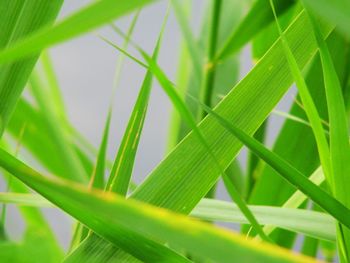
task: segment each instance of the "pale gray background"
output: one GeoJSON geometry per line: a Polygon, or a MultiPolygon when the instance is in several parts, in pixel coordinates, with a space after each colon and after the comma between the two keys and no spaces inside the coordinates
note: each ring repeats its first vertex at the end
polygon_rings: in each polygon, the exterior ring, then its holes
{"type": "MultiPolygon", "coordinates": [[[[95,146],[99,144],[112,90],[116,61],[119,53],[98,38],[97,33],[107,37],[121,44],[123,40],[117,37],[109,28],[103,28],[52,48],[51,52],[70,119],[75,125],[95,146]]],[[[141,182],[146,175],[161,161],[164,156],[169,117],[171,106],[166,96],[156,82],[152,92],[151,101],[137,156],[134,177],[137,182],[141,182]]],[[[108,151],[110,158],[114,157],[122,135],[144,76],[144,70],[138,65],[126,58],[123,69],[121,81],[116,95],[109,147],[108,151]]],[[[148,51],[152,51],[167,6],[166,1],[161,1],[143,10],[137,24],[133,39],[148,51]]],[[[171,14],[168,21],[160,54],[159,63],[171,79],[175,79],[180,38],[180,31],[173,14],[171,14]]],[[[60,241],[66,248],[69,243],[72,224],[72,220],[65,214],[53,209],[45,209],[45,213],[57,234],[60,241]]],[[[11,206],[7,223],[11,230],[11,235],[19,240],[23,225],[16,210],[11,206]]],[[[66,0],[59,17],[65,16],[90,2],[86,0],[66,0]]],[[[191,20],[193,28],[198,28],[205,1],[201,0],[195,0],[196,7],[191,20]]],[[[270,126],[269,144],[271,145],[276,134],[283,120],[279,117],[273,117],[270,126]]],[[[251,68],[249,47],[243,51],[241,74],[242,78],[251,68]]],[[[281,110],[287,110],[295,92],[293,90],[287,94],[278,107],[281,110]]],[[[130,21],[130,17],[119,19],[116,23],[126,30],[130,21]]],[[[219,198],[228,199],[223,187],[219,187],[219,198]]],[[[244,152],[241,161],[245,162],[244,152]]],[[[134,55],[138,54],[131,49],[134,55]]]]}

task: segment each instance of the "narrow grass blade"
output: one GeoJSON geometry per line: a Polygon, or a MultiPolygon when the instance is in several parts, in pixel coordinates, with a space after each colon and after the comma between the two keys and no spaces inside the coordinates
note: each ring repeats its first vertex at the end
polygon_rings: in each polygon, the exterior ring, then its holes
{"type": "Polygon", "coordinates": [[[105,186],[104,178],[105,174],[106,155],[107,153],[108,140],[110,128],[111,118],[112,112],[112,108],[110,108],[105,122],[105,125],[102,137],[102,140],[98,151],[96,165],[90,180],[90,183],[91,187],[99,189],[103,189],[105,186]]]}
{"type": "MultiPolygon", "coordinates": [[[[46,179],[39,174],[4,151],[0,149],[0,158],[1,166],[67,212],[74,216],[92,229],[109,240],[119,245],[118,237],[121,229],[128,229],[140,233],[145,236],[151,236],[159,240],[163,240],[180,246],[195,254],[201,254],[213,260],[221,262],[232,262],[232,258],[238,258],[245,261],[254,261],[265,260],[269,262],[310,262],[311,259],[293,254],[272,245],[256,243],[245,238],[201,222],[195,221],[169,211],[132,200],[126,200],[122,197],[97,191],[88,191],[67,181],[60,180],[46,179]],[[139,224],[140,220],[144,224],[139,224]]],[[[165,247],[149,241],[147,245],[154,245],[145,250],[137,251],[134,243],[134,253],[147,262],[162,262],[167,258],[167,262],[188,262],[190,261],[177,255],[165,247]],[[151,259],[149,253],[153,248],[160,257],[151,259]]],[[[142,245],[143,240],[137,240],[137,245],[142,245]]]]}
{"type": "MultiPolygon", "coordinates": [[[[119,194],[125,196],[128,191],[137,150],[147,111],[152,85],[152,74],[148,69],[143,82],[136,102],[131,115],[119,149],[110,174],[106,190],[118,193],[119,194]]],[[[158,55],[163,34],[168,16],[168,12],[167,10],[153,53],[152,59],[157,60],[158,55]]]]}
{"type": "Polygon", "coordinates": [[[316,203],[340,222],[349,228],[350,228],[350,210],[341,203],[326,192],[314,184],[296,169],[291,165],[280,157],[269,150],[263,145],[247,134],[236,126],[226,120],[205,105],[201,104],[204,109],[213,116],[228,130],[261,158],[270,165],[284,177],[289,182],[307,195],[316,203]],[[349,219],[348,217],[343,215],[349,215],[349,219]]]}
{"type": "Polygon", "coordinates": [[[327,139],[324,134],[320,116],[314,103],[307,86],[303,77],[300,69],[290,48],[287,40],[279,24],[276,12],[274,5],[273,0],[269,0],[280,36],[282,41],[283,48],[291,71],[296,82],[297,87],[302,101],[305,108],[305,111],[310,123],[315,137],[320,159],[328,184],[332,187],[333,185],[333,179],[331,175],[331,168],[329,148],[328,144],[327,139]]]}

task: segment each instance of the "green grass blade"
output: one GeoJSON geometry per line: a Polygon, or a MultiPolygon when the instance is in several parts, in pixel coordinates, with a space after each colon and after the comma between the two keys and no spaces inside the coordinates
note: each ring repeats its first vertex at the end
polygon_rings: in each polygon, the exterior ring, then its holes
{"type": "Polygon", "coordinates": [[[105,175],[105,169],[107,150],[109,134],[111,119],[112,112],[112,108],[110,108],[106,119],[103,133],[102,138],[98,152],[97,156],[96,165],[91,178],[90,180],[90,184],[93,188],[102,189],[105,187],[104,177],[105,175]]]}
{"type": "MultiPolygon", "coordinates": [[[[59,0],[50,1],[50,0],[27,1],[19,0],[5,0],[1,2],[0,11],[1,20],[0,23],[0,30],[1,34],[0,41],[0,49],[5,49],[10,46],[19,39],[27,36],[31,34],[35,31],[44,26],[52,24],[58,14],[63,1],[59,0]]],[[[18,99],[25,85],[38,57],[37,55],[33,55],[30,57],[16,62],[0,66],[1,75],[0,76],[0,134],[1,136],[13,112],[18,99]]]]}
{"type": "Polygon", "coordinates": [[[277,171],[289,182],[307,195],[316,203],[340,222],[350,228],[350,210],[341,203],[326,192],[314,184],[295,168],[283,159],[269,150],[263,145],[247,134],[236,126],[226,120],[205,105],[201,104],[204,109],[213,116],[228,130],[261,158],[277,171]],[[349,214],[349,219],[345,215],[349,214]]]}
{"type": "MultiPolygon", "coordinates": [[[[286,208],[299,208],[308,198],[304,193],[299,190],[297,190],[291,195],[285,203],[281,205],[281,207],[286,208]]],[[[309,180],[315,184],[315,185],[320,186],[324,181],[325,180],[323,172],[321,167],[318,167],[312,174],[309,178],[309,180]]],[[[276,228],[273,226],[265,226],[263,229],[266,234],[270,235],[276,228]]]]}
{"type": "Polygon", "coordinates": [[[0,202],[2,203],[11,204],[15,204],[21,206],[43,207],[53,207],[55,206],[41,196],[40,195],[23,193],[9,192],[5,193],[0,193],[0,202]]]}
{"type": "Polygon", "coordinates": [[[287,40],[279,24],[276,12],[274,5],[273,0],[270,0],[270,3],[275,19],[282,42],[283,48],[291,71],[296,82],[297,87],[302,101],[305,108],[305,111],[311,125],[315,137],[321,163],[326,177],[329,185],[332,187],[333,185],[333,179],[331,175],[331,168],[329,148],[328,144],[327,139],[324,133],[320,116],[311,96],[300,69],[292,52],[290,48],[287,40]]]}
{"type": "MultiPolygon", "coordinates": [[[[265,260],[269,262],[308,262],[312,259],[295,255],[277,247],[265,244],[258,244],[229,232],[224,231],[207,224],[189,219],[185,216],[181,215],[132,200],[126,200],[122,197],[97,191],[88,191],[67,181],[47,179],[42,176],[4,151],[0,149],[0,158],[1,166],[67,212],[74,216],[101,235],[109,240],[118,244],[118,235],[121,229],[127,229],[138,232],[146,236],[152,236],[157,239],[164,240],[184,248],[191,252],[204,255],[210,259],[221,262],[232,262],[232,257],[251,261],[265,260]],[[144,224],[139,224],[140,220],[144,224]]],[[[188,262],[190,261],[179,256],[162,246],[157,245],[155,252],[168,252],[167,262],[188,262]]],[[[139,252],[138,256],[149,262],[160,262],[166,258],[157,258],[151,259],[149,254],[143,251],[132,251],[135,253],[139,252]]],[[[138,245],[143,244],[138,240],[138,245]]]]}
{"type": "MultiPolygon", "coordinates": [[[[216,74],[216,64],[213,60],[217,51],[218,38],[220,27],[219,29],[221,15],[223,6],[223,0],[218,0],[213,2],[212,8],[212,12],[209,27],[208,43],[206,56],[206,60],[203,69],[204,67],[203,79],[201,83],[202,85],[200,92],[200,97],[201,101],[207,105],[211,106],[212,104],[214,86],[216,74]]],[[[206,111],[200,111],[199,118],[201,121],[206,115],[206,111]]]]}
{"type": "MultiPolygon", "coordinates": [[[[317,212],[300,209],[283,208],[268,206],[249,206],[249,207],[260,222],[265,225],[272,225],[314,237],[334,242],[336,239],[336,235],[335,220],[330,216],[324,213],[317,212]]],[[[203,199],[190,214],[193,217],[219,222],[226,222],[246,224],[249,223],[243,214],[239,210],[239,209],[235,204],[223,201],[207,199],[203,199]]]]}
{"type": "Polygon", "coordinates": [[[92,30],[102,25],[129,13],[155,1],[156,0],[131,0],[127,1],[119,0],[102,0],[93,3],[71,15],[58,23],[52,27],[47,27],[33,34],[29,37],[18,42],[4,50],[0,51],[0,63],[3,63],[19,59],[20,58],[38,52],[43,49],[67,40],[92,30]]]}
{"type": "MultiPolygon", "coordinates": [[[[128,191],[137,150],[147,111],[152,85],[152,74],[148,69],[143,82],[136,102],[131,115],[126,129],[110,174],[106,190],[118,193],[119,194],[125,196],[128,191]]],[[[156,60],[158,56],[159,50],[168,15],[168,10],[167,12],[153,52],[153,59],[156,60]]],[[[123,54],[127,53],[126,50],[123,54]]]]}

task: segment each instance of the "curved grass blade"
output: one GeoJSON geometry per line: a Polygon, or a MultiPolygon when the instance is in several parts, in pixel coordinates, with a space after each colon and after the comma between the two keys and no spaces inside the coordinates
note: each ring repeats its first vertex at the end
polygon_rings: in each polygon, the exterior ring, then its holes
{"type": "MultiPolygon", "coordinates": [[[[45,197],[109,240],[119,245],[118,237],[121,229],[128,229],[132,231],[177,245],[195,254],[200,254],[219,262],[232,262],[232,258],[238,258],[245,261],[288,262],[310,262],[312,259],[302,256],[298,256],[272,245],[258,243],[227,231],[188,218],[169,211],[132,200],[126,200],[122,197],[113,194],[87,190],[67,181],[49,179],[45,178],[1,149],[0,154],[0,165],[45,197]]],[[[167,253],[167,262],[191,262],[177,255],[166,247],[153,244],[149,240],[148,245],[155,245],[145,250],[139,250],[134,243],[134,253],[138,253],[139,257],[147,262],[164,262],[165,258],[160,252],[167,253]],[[150,249],[156,249],[152,251],[163,257],[150,259],[150,249]]],[[[142,245],[145,240],[138,240],[137,245],[142,245]]]]}

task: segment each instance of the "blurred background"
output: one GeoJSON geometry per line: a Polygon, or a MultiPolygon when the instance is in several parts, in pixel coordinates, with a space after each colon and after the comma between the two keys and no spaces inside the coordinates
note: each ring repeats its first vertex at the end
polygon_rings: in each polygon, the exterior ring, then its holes
{"type": "MultiPolygon", "coordinates": [[[[119,53],[99,37],[102,36],[121,46],[124,40],[120,37],[107,26],[96,31],[54,47],[50,51],[63,95],[69,118],[74,125],[96,148],[100,142],[113,88],[116,64],[119,53]]],[[[137,155],[133,178],[139,184],[165,156],[170,114],[172,110],[171,104],[155,80],[154,83],[150,103],[137,155]]],[[[125,59],[120,80],[114,100],[114,106],[108,151],[110,160],[114,158],[145,74],[145,70],[129,59],[125,59]]],[[[143,9],[138,20],[132,39],[138,43],[147,51],[151,53],[154,47],[167,7],[167,1],[160,1],[143,9]]],[[[175,80],[178,64],[179,50],[181,39],[181,31],[173,12],[171,12],[167,23],[158,61],[171,80],[175,80]]],[[[53,227],[61,243],[67,248],[70,241],[71,229],[73,225],[70,217],[55,209],[45,209],[45,213],[53,227]]],[[[7,225],[10,229],[10,233],[15,239],[19,239],[24,226],[17,211],[13,206],[9,206],[7,225]]],[[[200,0],[194,0],[191,18],[191,26],[194,32],[200,32],[201,20],[206,11],[206,1],[200,0]]],[[[241,79],[253,67],[249,45],[240,54],[240,64],[239,75],[241,79]]],[[[283,118],[273,115],[269,121],[267,143],[271,146],[278,130],[283,122],[283,118]]],[[[61,12],[60,19],[89,3],[87,0],[65,1],[61,12]]],[[[287,111],[296,91],[292,88],[277,107],[280,111],[287,111]]],[[[114,23],[126,31],[133,16],[127,16],[114,23]]],[[[223,187],[219,184],[217,195],[219,199],[229,199],[223,187]]],[[[239,157],[240,161],[244,170],[246,159],[246,152],[244,148],[239,157]]],[[[138,53],[132,48],[128,48],[130,52],[138,58],[138,53]]],[[[231,0],[237,2],[237,7],[242,8],[240,0],[231,0]]]]}

